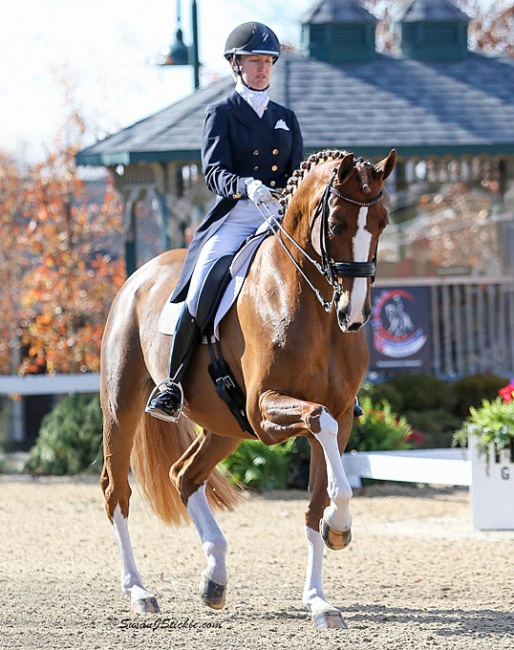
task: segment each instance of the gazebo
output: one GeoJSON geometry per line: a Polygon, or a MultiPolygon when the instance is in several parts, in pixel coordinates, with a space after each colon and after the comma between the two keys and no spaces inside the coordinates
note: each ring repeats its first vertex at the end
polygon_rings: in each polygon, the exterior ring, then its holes
{"type": "MultiPolygon", "coordinates": [[[[294,109],[301,125],[307,154],[327,148],[339,148],[376,161],[395,148],[400,160],[389,184],[391,225],[386,230],[379,254],[379,287],[397,284],[428,287],[431,304],[431,371],[446,377],[493,369],[509,374],[514,368],[514,225],[514,59],[489,56],[469,49],[467,35],[469,18],[449,0],[412,0],[394,19],[394,52],[378,53],[375,41],[376,19],[356,0],[320,0],[301,19],[301,52],[283,53],[275,69],[270,97],[294,109]]],[[[205,107],[228,93],[234,83],[229,76],[77,153],[77,164],[107,167],[125,199],[127,261],[132,267],[164,247],[184,245],[188,228],[199,221],[214,198],[204,188],[200,159],[200,143],[205,107]],[[153,250],[138,251],[138,234],[152,221],[160,227],[160,238],[153,250]],[[145,213],[145,220],[136,218],[145,200],[154,207],[145,213]]]]}

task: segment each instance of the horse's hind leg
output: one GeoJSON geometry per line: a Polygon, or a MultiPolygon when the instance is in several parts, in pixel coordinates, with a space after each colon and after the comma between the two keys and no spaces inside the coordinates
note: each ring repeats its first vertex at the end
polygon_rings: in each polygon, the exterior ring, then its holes
{"type": "Polygon", "coordinates": [[[180,493],[182,499],[198,531],[207,562],[207,566],[202,576],[199,586],[200,595],[204,603],[214,609],[221,609],[224,605],[226,593],[227,575],[225,560],[228,544],[211,510],[206,493],[206,482],[214,467],[238,447],[240,439],[216,436],[203,430],[190,447],[171,468],[170,475],[180,493]]]}
{"type": "Polygon", "coordinates": [[[131,494],[131,489],[128,481],[130,457],[136,421],[140,417],[125,413],[121,415],[115,420],[110,412],[106,414],[104,407],[104,465],[100,481],[104,495],[107,514],[112,523],[120,561],[120,575],[122,592],[129,597],[133,613],[154,613],[159,612],[159,607],[155,596],[145,588],[142,578],[136,565],[129,533],[128,524],[129,502],[131,494]]]}
{"type": "Polygon", "coordinates": [[[114,333],[107,327],[102,354],[102,376],[100,393],[103,416],[103,430],[104,462],[100,482],[104,495],[106,511],[109,519],[112,523],[120,559],[121,577],[121,589],[130,599],[132,611],[136,613],[152,613],[160,611],[155,596],[146,589],[136,565],[129,534],[128,525],[129,503],[131,495],[129,480],[130,458],[135,434],[144,410],[144,398],[149,388],[145,390],[141,379],[146,373],[142,364],[141,355],[137,353],[136,335],[128,332],[128,324],[124,332],[117,330],[114,333]],[[129,372],[126,367],[130,356],[129,349],[134,351],[129,372]]]}

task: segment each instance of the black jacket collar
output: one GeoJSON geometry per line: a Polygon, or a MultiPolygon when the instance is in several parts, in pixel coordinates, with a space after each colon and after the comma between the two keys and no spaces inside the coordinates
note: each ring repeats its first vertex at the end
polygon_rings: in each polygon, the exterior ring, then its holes
{"type": "Polygon", "coordinates": [[[236,119],[259,134],[265,140],[272,146],[276,146],[276,140],[274,132],[274,127],[278,118],[276,109],[277,105],[270,101],[261,119],[254,110],[240,94],[234,90],[228,99],[229,105],[236,119]]]}

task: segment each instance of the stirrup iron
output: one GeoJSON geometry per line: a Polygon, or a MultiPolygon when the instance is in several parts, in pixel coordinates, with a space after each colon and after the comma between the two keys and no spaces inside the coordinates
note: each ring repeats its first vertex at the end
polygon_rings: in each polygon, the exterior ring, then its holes
{"type": "Polygon", "coordinates": [[[178,421],[182,414],[184,406],[184,392],[181,383],[173,384],[180,391],[180,404],[172,416],[158,411],[154,411],[150,406],[152,401],[156,396],[158,394],[167,390],[169,382],[173,380],[167,378],[154,387],[147,401],[145,412],[154,417],[163,421],[174,423],[178,421]]]}

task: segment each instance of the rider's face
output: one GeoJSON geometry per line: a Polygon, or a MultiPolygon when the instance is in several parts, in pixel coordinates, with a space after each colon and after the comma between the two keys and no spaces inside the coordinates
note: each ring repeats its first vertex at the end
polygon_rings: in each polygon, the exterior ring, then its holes
{"type": "Polygon", "coordinates": [[[242,79],[247,86],[256,90],[264,90],[269,86],[273,65],[273,57],[266,55],[239,55],[238,60],[239,68],[242,79]]]}

